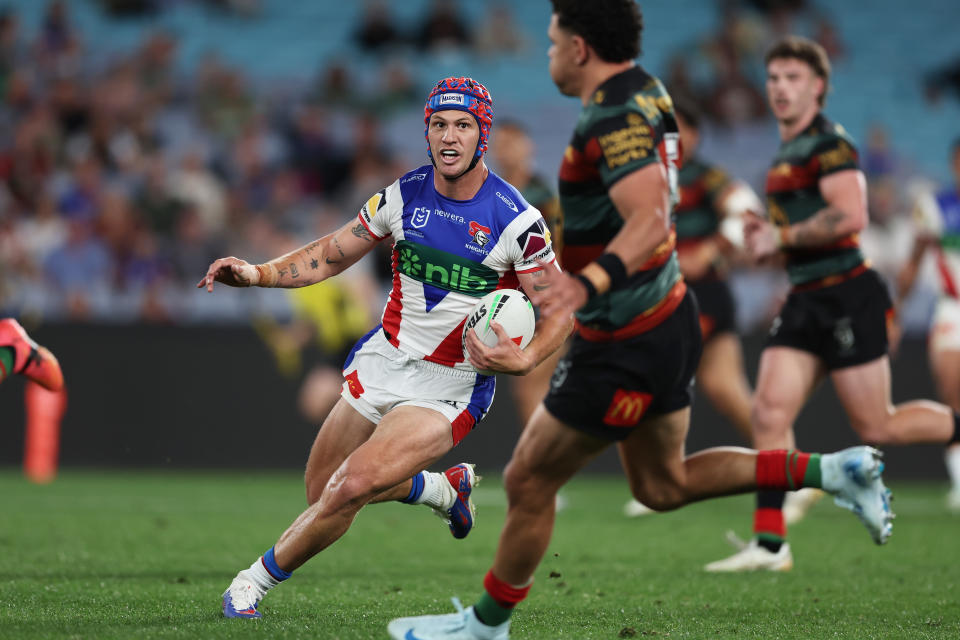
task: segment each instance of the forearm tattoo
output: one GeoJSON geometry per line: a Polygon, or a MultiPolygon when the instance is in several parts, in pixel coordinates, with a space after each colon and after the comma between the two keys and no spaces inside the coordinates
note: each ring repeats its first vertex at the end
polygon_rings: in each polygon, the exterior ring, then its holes
{"type": "Polygon", "coordinates": [[[367,229],[362,223],[358,223],[355,227],[352,228],[352,233],[357,237],[368,241],[372,241],[372,237],[370,233],[367,229]]]}
{"type": "Polygon", "coordinates": [[[825,245],[839,239],[840,234],[838,229],[847,217],[844,212],[833,207],[826,207],[807,220],[793,226],[791,242],[791,246],[807,247],[825,245]]]}

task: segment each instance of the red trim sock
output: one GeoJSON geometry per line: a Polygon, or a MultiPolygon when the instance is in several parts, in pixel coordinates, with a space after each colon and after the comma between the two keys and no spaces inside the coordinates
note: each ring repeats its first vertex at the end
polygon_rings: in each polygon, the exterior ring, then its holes
{"type": "Polygon", "coordinates": [[[484,577],[484,584],[485,592],[474,606],[475,613],[481,622],[490,626],[497,626],[508,620],[514,607],[520,602],[525,599],[532,585],[532,582],[522,587],[517,587],[501,580],[494,575],[492,569],[484,577]]]}

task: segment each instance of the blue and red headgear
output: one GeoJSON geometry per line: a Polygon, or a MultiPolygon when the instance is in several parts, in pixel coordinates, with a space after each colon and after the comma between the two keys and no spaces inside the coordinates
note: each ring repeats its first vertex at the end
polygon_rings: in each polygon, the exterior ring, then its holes
{"type": "Polygon", "coordinates": [[[432,153],[429,146],[428,134],[430,117],[434,112],[442,110],[460,110],[469,112],[477,120],[480,131],[478,143],[473,159],[467,171],[474,167],[487,149],[489,136],[493,120],[492,99],[487,89],[480,83],[468,77],[449,77],[438,82],[429,95],[424,110],[425,136],[428,140],[428,157],[433,161],[432,153]]]}

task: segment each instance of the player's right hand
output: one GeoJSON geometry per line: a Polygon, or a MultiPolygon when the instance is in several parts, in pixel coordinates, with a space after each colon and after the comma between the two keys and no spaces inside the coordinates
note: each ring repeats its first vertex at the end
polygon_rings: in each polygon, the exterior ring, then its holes
{"type": "Polygon", "coordinates": [[[256,286],[259,282],[259,273],[255,266],[251,265],[245,261],[232,256],[218,259],[212,263],[203,279],[197,284],[197,288],[206,287],[208,292],[213,292],[214,282],[220,282],[229,286],[238,287],[256,286]]]}

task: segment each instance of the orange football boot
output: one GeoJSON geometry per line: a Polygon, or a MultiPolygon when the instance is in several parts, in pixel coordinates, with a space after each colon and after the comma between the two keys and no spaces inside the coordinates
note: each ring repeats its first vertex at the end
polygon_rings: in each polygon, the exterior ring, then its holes
{"type": "Polygon", "coordinates": [[[12,347],[14,352],[14,359],[13,372],[20,374],[51,391],[59,391],[63,386],[63,375],[58,362],[54,355],[46,348],[38,345],[30,338],[20,324],[13,318],[0,319],[0,347],[12,347]]]}

